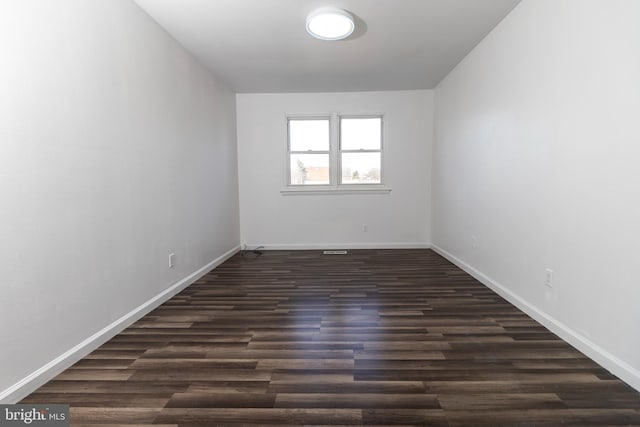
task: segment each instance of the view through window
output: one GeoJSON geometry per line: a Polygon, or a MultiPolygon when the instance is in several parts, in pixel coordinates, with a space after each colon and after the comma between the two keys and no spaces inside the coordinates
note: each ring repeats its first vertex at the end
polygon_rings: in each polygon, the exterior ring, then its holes
{"type": "Polygon", "coordinates": [[[377,117],[368,118],[340,117],[340,148],[341,184],[381,184],[382,136],[382,117],[377,117]]]}
{"type": "Polygon", "coordinates": [[[290,119],[288,123],[290,185],[325,185],[330,184],[330,118],[319,118],[317,119],[290,119]]]}

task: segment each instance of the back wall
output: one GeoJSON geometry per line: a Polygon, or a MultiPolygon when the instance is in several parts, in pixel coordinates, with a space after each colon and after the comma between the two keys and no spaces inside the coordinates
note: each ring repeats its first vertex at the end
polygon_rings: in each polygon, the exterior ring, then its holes
{"type": "Polygon", "coordinates": [[[426,90],[411,91],[274,94],[238,94],[236,98],[240,193],[241,242],[251,247],[261,245],[271,249],[286,248],[305,248],[420,247],[430,243],[430,181],[433,107],[433,92],[426,90]],[[384,183],[391,188],[391,193],[375,194],[285,195],[280,192],[285,187],[286,151],[286,115],[324,114],[333,112],[349,114],[384,113],[384,183]],[[365,223],[369,231],[362,231],[365,223]]]}

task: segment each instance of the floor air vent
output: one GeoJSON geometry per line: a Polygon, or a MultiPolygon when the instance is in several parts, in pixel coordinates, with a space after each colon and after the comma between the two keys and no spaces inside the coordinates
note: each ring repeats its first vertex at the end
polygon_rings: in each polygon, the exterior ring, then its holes
{"type": "Polygon", "coordinates": [[[347,254],[347,251],[345,250],[325,250],[324,249],[323,254],[328,255],[343,255],[347,254]]]}

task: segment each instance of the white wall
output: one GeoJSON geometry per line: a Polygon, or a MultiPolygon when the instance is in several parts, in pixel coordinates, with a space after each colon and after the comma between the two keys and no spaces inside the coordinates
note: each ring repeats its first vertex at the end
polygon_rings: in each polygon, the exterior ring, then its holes
{"type": "Polygon", "coordinates": [[[281,94],[237,94],[238,150],[240,183],[241,241],[250,246],[264,245],[268,248],[363,247],[378,247],[421,246],[429,243],[430,185],[432,122],[433,118],[432,91],[399,91],[393,92],[315,93],[281,94]],[[286,142],[286,114],[324,114],[333,112],[348,114],[384,113],[384,183],[392,189],[390,194],[282,195],[279,191],[285,186],[286,142]],[[363,232],[362,224],[368,224],[368,232],[363,232]]]}
{"type": "Polygon", "coordinates": [[[640,390],[640,289],[637,265],[640,258],[640,125],[640,2],[633,0],[525,0],[437,87],[433,187],[433,241],[438,248],[527,310],[579,348],[640,390]],[[544,287],[545,268],[554,269],[553,288],[544,287]],[[472,238],[477,238],[477,248],[473,249],[472,238]]]}
{"type": "Polygon", "coordinates": [[[237,177],[237,153],[235,143],[235,94],[213,77],[130,0],[62,1],[12,0],[0,2],[0,278],[0,393],[146,301],[239,245],[237,177]],[[176,267],[168,269],[168,252],[176,253],[176,267]]]}

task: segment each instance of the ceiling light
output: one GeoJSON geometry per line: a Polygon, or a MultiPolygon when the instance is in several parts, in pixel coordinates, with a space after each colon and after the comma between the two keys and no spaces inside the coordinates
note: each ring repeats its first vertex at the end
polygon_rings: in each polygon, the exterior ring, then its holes
{"type": "Polygon", "coordinates": [[[306,21],[306,28],[308,33],[314,37],[323,40],[340,40],[345,38],[352,34],[355,28],[354,23],[353,16],[349,13],[341,9],[333,8],[324,8],[318,9],[309,14],[306,21]]]}

